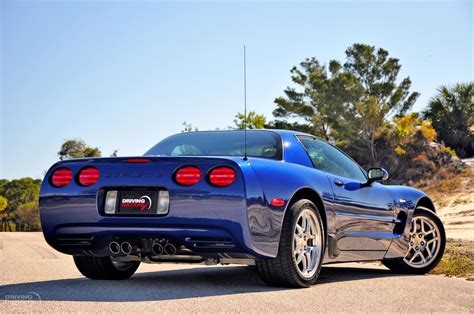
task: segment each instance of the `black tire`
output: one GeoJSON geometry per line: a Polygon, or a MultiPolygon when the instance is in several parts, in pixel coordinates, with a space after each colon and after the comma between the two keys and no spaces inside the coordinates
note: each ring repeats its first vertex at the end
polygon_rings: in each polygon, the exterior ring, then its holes
{"type": "Polygon", "coordinates": [[[315,283],[320,273],[322,261],[324,256],[325,248],[325,232],[321,217],[315,204],[308,199],[303,199],[296,202],[287,210],[283,223],[279,246],[278,254],[274,259],[256,260],[257,271],[264,282],[272,286],[304,288],[308,287],[315,283]],[[310,209],[315,215],[319,224],[321,232],[321,243],[322,249],[318,264],[316,266],[316,271],[311,278],[305,278],[300,275],[295,264],[292,252],[293,232],[296,223],[300,213],[306,209],[310,209]]]}
{"type": "Polygon", "coordinates": [[[91,279],[100,280],[124,280],[130,278],[135,272],[139,266],[141,262],[135,261],[130,262],[118,264],[113,263],[110,257],[79,256],[74,256],[74,261],[77,268],[84,276],[91,279]]]}
{"type": "Polygon", "coordinates": [[[433,212],[427,209],[419,207],[415,211],[413,218],[420,217],[425,217],[429,219],[436,224],[439,231],[439,236],[440,240],[439,245],[439,250],[437,251],[437,255],[433,257],[432,261],[424,267],[416,268],[411,266],[405,261],[404,257],[382,261],[385,266],[391,270],[398,273],[413,274],[423,274],[427,273],[437,266],[441,259],[444,253],[446,242],[446,237],[444,227],[439,217],[433,212]]]}

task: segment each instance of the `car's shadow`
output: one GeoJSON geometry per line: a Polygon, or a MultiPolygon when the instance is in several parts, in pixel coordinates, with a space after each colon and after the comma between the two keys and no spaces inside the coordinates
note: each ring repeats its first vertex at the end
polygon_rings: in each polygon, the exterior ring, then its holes
{"type": "MultiPolygon", "coordinates": [[[[266,286],[260,279],[254,269],[250,267],[231,266],[215,268],[215,267],[202,267],[198,268],[140,273],[135,274],[131,279],[124,281],[99,281],[82,278],[55,280],[4,285],[0,287],[0,300],[9,300],[25,298],[27,300],[82,301],[108,302],[168,300],[258,292],[281,290],[285,288],[275,288],[266,286]]],[[[334,282],[371,279],[397,275],[388,270],[382,269],[335,267],[323,267],[318,283],[319,285],[334,282]]]]}

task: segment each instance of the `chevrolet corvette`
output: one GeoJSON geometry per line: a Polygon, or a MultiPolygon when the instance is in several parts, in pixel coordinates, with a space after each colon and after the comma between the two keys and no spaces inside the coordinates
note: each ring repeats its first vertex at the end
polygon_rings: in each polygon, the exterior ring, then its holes
{"type": "Polygon", "coordinates": [[[250,130],[246,131],[217,131],[181,133],[166,138],[139,157],[84,158],[60,161],[48,169],[40,191],[40,214],[43,233],[48,244],[58,251],[72,255],[78,270],[89,279],[116,280],[131,278],[141,263],[165,263],[246,264],[255,266],[263,281],[273,286],[307,287],[316,282],[323,264],[359,261],[379,261],[395,272],[423,274],[435,267],[442,257],[445,246],[445,231],[432,202],[426,194],[414,188],[382,184],[390,176],[385,169],[376,167],[365,170],[338,148],[309,134],[284,130],[250,130]]]}

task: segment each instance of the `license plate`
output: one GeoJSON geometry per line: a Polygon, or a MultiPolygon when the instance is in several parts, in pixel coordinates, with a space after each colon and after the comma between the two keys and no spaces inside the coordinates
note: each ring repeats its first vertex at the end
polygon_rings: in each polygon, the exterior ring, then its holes
{"type": "Polygon", "coordinates": [[[118,199],[118,214],[135,214],[140,215],[144,214],[146,215],[153,214],[157,214],[158,195],[158,191],[120,191],[118,199]]]}

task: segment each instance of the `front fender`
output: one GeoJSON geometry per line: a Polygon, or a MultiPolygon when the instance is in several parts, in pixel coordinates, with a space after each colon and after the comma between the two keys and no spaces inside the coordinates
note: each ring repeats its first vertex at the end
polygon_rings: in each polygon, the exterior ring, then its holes
{"type": "Polygon", "coordinates": [[[397,212],[398,216],[405,215],[405,224],[403,228],[401,228],[402,232],[395,236],[384,258],[385,259],[396,259],[404,257],[409,247],[409,242],[411,223],[415,210],[421,203],[428,201],[432,206],[432,202],[424,192],[414,188],[403,186],[387,186],[394,198],[393,204],[393,209],[397,212]]]}

